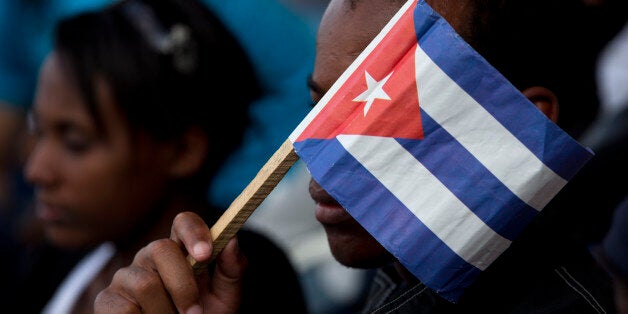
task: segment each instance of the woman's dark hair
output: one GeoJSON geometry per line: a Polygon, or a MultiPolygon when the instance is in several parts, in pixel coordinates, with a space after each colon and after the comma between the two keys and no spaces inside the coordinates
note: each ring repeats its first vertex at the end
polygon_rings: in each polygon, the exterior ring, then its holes
{"type": "Polygon", "coordinates": [[[203,175],[204,180],[212,176],[231,152],[239,145],[248,122],[248,105],[261,94],[261,89],[247,55],[237,41],[216,16],[201,3],[193,0],[131,0],[118,2],[101,11],[84,13],[63,21],[57,26],[55,49],[60,59],[76,80],[90,113],[99,128],[103,126],[99,112],[96,94],[97,80],[104,79],[132,131],[144,131],[158,141],[175,139],[191,127],[201,127],[208,136],[211,153],[207,158],[203,175]]]}

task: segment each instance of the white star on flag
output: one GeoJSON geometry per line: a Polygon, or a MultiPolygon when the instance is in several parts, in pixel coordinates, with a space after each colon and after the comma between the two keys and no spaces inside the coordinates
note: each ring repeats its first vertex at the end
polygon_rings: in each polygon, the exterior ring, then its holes
{"type": "Polygon", "coordinates": [[[367,86],[367,90],[362,93],[356,97],[353,101],[360,102],[366,102],[364,109],[364,117],[367,114],[371,106],[375,99],[392,100],[389,96],[383,89],[384,85],[394,72],[389,73],[385,78],[378,82],[365,70],[365,75],[367,86]]]}

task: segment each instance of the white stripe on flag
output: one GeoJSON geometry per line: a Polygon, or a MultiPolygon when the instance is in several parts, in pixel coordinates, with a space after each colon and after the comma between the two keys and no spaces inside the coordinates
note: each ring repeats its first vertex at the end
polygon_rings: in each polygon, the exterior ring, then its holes
{"type": "Polygon", "coordinates": [[[567,182],[548,167],[531,152],[514,136],[487,111],[443,72],[419,46],[416,50],[416,78],[420,107],[446,130],[463,146],[472,154],[494,175],[518,197],[532,207],[539,211],[554,197],[567,182]]]}
{"type": "Polygon", "coordinates": [[[340,135],[336,137],[349,153],[355,158],[413,213],[418,219],[458,255],[469,263],[482,270],[489,265],[510,245],[510,241],[498,234],[483,222],[414,157],[393,138],[352,135],[340,135]]]}

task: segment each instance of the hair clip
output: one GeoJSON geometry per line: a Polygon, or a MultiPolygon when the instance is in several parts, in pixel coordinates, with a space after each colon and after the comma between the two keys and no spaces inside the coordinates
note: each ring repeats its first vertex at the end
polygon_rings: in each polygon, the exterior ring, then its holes
{"type": "Polygon", "coordinates": [[[173,67],[179,72],[187,74],[193,71],[197,64],[197,55],[196,46],[191,34],[189,27],[180,23],[174,24],[167,33],[159,22],[151,8],[140,1],[130,1],[123,7],[123,11],[127,17],[136,28],[153,48],[160,53],[173,56],[173,67]]]}

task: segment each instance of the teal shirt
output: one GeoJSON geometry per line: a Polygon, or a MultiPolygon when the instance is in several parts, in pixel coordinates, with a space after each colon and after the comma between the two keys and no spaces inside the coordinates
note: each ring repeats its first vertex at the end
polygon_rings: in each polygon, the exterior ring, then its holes
{"type": "Polygon", "coordinates": [[[109,0],[2,0],[0,4],[0,102],[21,108],[27,108],[31,106],[36,84],[39,68],[44,59],[51,48],[53,31],[57,21],[66,16],[90,9],[96,9],[111,1],[109,0]]]}
{"type": "Polygon", "coordinates": [[[315,29],[307,19],[293,12],[276,0],[204,0],[236,35],[241,41],[246,51],[248,51],[264,87],[265,95],[253,104],[250,112],[252,124],[245,134],[245,144],[235,153],[221,170],[209,191],[210,198],[216,206],[226,208],[236,198],[310,110],[311,98],[306,84],[307,78],[313,67],[315,50],[315,29]]]}

